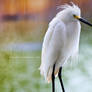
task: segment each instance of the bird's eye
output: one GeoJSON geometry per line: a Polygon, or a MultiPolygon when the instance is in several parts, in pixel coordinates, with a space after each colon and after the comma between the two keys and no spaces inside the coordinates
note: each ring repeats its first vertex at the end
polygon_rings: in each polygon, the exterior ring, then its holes
{"type": "Polygon", "coordinates": [[[76,17],[75,13],[74,15],[73,13],[73,17],[76,17]]]}

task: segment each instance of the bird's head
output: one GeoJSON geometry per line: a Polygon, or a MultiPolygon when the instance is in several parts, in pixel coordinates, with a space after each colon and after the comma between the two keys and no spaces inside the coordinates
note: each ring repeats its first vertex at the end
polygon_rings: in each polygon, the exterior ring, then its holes
{"type": "Polygon", "coordinates": [[[73,5],[70,5],[66,4],[58,7],[58,8],[62,8],[63,10],[58,13],[57,16],[58,17],[62,19],[63,21],[67,23],[80,21],[91,26],[92,26],[92,23],[91,25],[88,21],[87,23],[87,20],[83,19],[81,16],[81,11],[79,7],[73,3],[71,4],[73,5]]]}

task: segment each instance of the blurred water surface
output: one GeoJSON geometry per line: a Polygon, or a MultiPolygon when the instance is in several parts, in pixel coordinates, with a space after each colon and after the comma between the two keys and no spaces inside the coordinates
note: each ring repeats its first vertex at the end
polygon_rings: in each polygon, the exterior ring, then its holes
{"type": "MultiPolygon", "coordinates": [[[[10,21],[11,25],[9,23],[7,27],[4,28],[4,25],[2,28],[1,34],[4,35],[0,38],[3,39],[4,37],[5,45],[4,43],[3,47],[9,48],[11,49],[5,49],[0,48],[0,92],[51,92],[51,84],[52,83],[48,84],[44,81],[44,78],[40,76],[40,73],[38,69],[40,65],[41,61],[41,46],[42,41],[45,31],[46,27],[47,29],[47,24],[43,23],[43,25],[40,23],[36,25],[35,26],[31,24],[31,27],[30,24],[32,22],[28,22],[28,24],[24,23],[26,22],[22,22],[21,28],[18,24],[12,24],[10,21]],[[28,36],[33,35],[33,38],[28,36]],[[15,51],[14,49],[14,45],[16,49],[15,51]],[[35,49],[37,50],[33,49],[34,48],[37,48],[35,49]],[[16,37],[15,38],[15,39],[12,38],[16,37]],[[34,45],[31,44],[34,43],[34,45]],[[40,49],[36,49],[38,48],[40,48],[40,49]],[[22,31],[25,30],[27,31],[22,31]],[[19,44],[16,43],[18,42],[19,44]],[[13,45],[11,44],[14,43],[13,45]],[[31,48],[32,47],[33,45],[33,48],[31,48]],[[4,30],[4,34],[3,32],[4,30]],[[8,41],[6,41],[7,39],[8,41]],[[7,42],[7,44],[5,43],[7,42]],[[22,41],[22,45],[21,43],[22,41]],[[9,32],[6,32],[7,31],[9,32]],[[30,50],[31,49],[33,50],[30,50]]],[[[92,28],[91,28],[87,26],[83,25],[82,28],[80,43],[80,47],[79,58],[78,62],[72,62],[72,66],[71,63],[65,65],[65,66],[63,69],[63,79],[66,91],[67,92],[92,92],[92,51],[92,28]]],[[[56,79],[56,92],[61,92],[60,85],[57,77],[56,79]]],[[[6,23],[4,24],[0,24],[3,25],[7,24],[6,23]]],[[[17,23],[21,24],[20,22],[17,23]]],[[[2,40],[1,43],[2,45],[2,40]]]]}

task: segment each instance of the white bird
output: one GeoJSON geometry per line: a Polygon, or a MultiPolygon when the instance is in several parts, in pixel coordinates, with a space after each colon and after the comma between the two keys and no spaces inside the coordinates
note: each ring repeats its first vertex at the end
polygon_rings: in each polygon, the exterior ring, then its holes
{"type": "Polygon", "coordinates": [[[61,75],[62,68],[65,62],[71,57],[76,56],[76,55],[78,52],[79,46],[79,42],[80,36],[81,26],[79,21],[83,22],[91,26],[92,26],[92,24],[88,23],[87,21],[82,18],[81,17],[81,13],[80,8],[76,5],[72,3],[72,5],[65,4],[65,5],[59,7],[64,9],[58,13],[57,14],[52,20],[49,24],[49,26],[44,38],[42,49],[42,54],[40,70],[41,76],[42,74],[49,83],[52,79],[52,91],[55,92],[55,88],[54,85],[55,87],[54,81],[55,77],[54,76],[58,74],[58,75],[61,85],[63,92],[65,92],[65,91],[62,80],[61,75]]]}

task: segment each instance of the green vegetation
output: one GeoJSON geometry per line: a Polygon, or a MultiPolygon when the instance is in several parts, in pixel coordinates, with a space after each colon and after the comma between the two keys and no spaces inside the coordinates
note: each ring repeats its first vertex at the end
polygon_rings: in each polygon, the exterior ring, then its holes
{"type": "MultiPolygon", "coordinates": [[[[40,65],[41,59],[41,51],[35,51],[31,52],[25,51],[5,51],[1,50],[0,53],[0,92],[50,92],[51,90],[51,84],[46,84],[43,78],[43,77],[40,76],[40,73],[38,69],[40,65]]],[[[67,92],[92,92],[92,87],[91,89],[92,81],[92,43],[92,30],[90,27],[86,26],[87,27],[82,27],[81,37],[80,44],[80,51],[79,62],[78,62],[75,64],[74,65],[75,61],[71,66],[70,64],[65,66],[63,69],[63,78],[65,87],[67,92]],[[82,88],[84,89],[81,89],[82,88]]],[[[26,32],[25,33],[25,29],[28,27],[24,27],[24,23],[21,28],[17,23],[16,26],[12,31],[11,31],[7,33],[5,30],[9,28],[10,25],[8,25],[8,28],[4,28],[4,32],[2,31],[3,36],[6,36],[0,39],[1,44],[2,43],[4,43],[9,42],[5,40],[9,37],[9,39],[13,41],[8,41],[10,42],[16,42],[21,40],[21,41],[25,42],[30,41],[41,41],[44,34],[42,31],[43,27],[41,30],[41,32],[35,33],[36,31],[32,31],[33,33],[31,34],[31,31],[26,32]],[[39,38],[39,33],[42,36],[40,37],[39,38]],[[14,31],[14,30],[18,30],[20,31],[14,31]],[[33,37],[28,36],[30,35],[33,37]],[[13,40],[16,39],[15,41],[13,40]],[[22,32],[23,30],[23,34],[22,32]],[[35,38],[36,36],[37,38],[35,38]],[[19,38],[20,40],[18,40],[19,38]],[[37,36],[38,34],[38,37],[37,36]]],[[[57,92],[60,92],[60,86],[57,77],[56,82],[56,84],[57,92]]],[[[37,28],[34,28],[35,26],[33,26],[34,29],[37,30],[39,29],[37,28]]],[[[30,27],[29,25],[28,29],[30,29],[30,27]]],[[[1,37],[1,33],[0,35],[1,37]]],[[[32,24],[31,26],[32,27],[32,24]]],[[[45,26],[46,28],[46,25],[45,26]]]]}
{"type": "Polygon", "coordinates": [[[38,77],[39,75],[38,66],[39,68],[40,60],[40,53],[39,51],[35,52],[16,52],[10,51],[12,52],[8,51],[7,52],[5,51],[1,51],[0,54],[0,92],[27,92],[25,91],[29,92],[33,92],[32,89],[33,91],[33,86],[39,89],[40,86],[38,81],[40,77],[38,77]]]}

